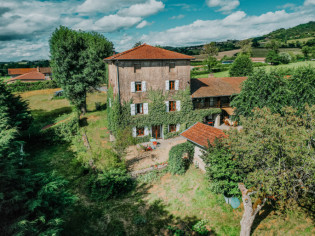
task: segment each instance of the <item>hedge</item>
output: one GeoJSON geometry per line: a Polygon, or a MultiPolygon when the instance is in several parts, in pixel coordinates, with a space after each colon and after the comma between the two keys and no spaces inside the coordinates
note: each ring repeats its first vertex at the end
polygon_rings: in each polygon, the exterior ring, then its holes
{"type": "Polygon", "coordinates": [[[48,89],[58,88],[58,86],[55,81],[51,80],[46,80],[48,81],[32,82],[22,82],[18,81],[14,83],[9,84],[5,85],[10,89],[11,92],[21,92],[37,90],[48,89]]]}
{"type": "Polygon", "coordinates": [[[188,168],[192,161],[194,154],[194,146],[193,144],[189,142],[185,142],[172,147],[170,151],[169,152],[168,171],[173,174],[184,174],[188,168]],[[188,153],[188,158],[183,158],[183,153],[188,153]]]}

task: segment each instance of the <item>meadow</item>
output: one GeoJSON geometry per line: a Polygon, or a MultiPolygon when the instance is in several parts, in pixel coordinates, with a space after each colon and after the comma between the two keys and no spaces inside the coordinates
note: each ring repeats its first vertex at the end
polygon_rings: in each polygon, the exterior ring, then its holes
{"type": "MultiPolygon", "coordinates": [[[[117,198],[104,201],[97,201],[92,199],[87,190],[89,176],[78,160],[69,143],[48,143],[38,139],[29,141],[25,151],[29,153],[32,168],[36,171],[57,172],[69,181],[68,186],[69,190],[78,196],[78,200],[75,206],[67,212],[64,231],[62,235],[183,235],[184,231],[192,236],[191,227],[200,220],[206,220],[207,229],[211,231],[209,235],[239,235],[239,222],[242,216],[242,208],[233,210],[231,206],[225,203],[223,196],[210,192],[206,176],[198,169],[193,166],[183,175],[179,176],[170,174],[166,172],[153,172],[138,178],[135,189],[128,194],[117,198]]],[[[253,235],[315,235],[312,219],[300,207],[282,214],[267,205],[254,222],[253,235]]],[[[106,93],[95,92],[88,95],[87,103],[88,113],[82,118],[81,131],[86,132],[93,150],[100,148],[110,148],[109,135],[106,117],[107,113],[105,109],[106,93]],[[96,110],[96,101],[103,104],[103,110],[96,110]]],[[[72,110],[71,106],[66,99],[52,99],[53,90],[41,90],[19,94],[28,102],[36,121],[40,121],[40,127],[66,118],[72,110]]]]}

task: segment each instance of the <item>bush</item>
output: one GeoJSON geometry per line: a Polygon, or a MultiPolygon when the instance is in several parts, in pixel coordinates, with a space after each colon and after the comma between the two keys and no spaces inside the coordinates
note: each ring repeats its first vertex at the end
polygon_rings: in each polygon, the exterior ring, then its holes
{"type": "Polygon", "coordinates": [[[290,63],[292,58],[291,57],[288,53],[284,52],[280,52],[282,53],[279,53],[279,58],[281,63],[284,64],[288,64],[290,63]]]}
{"type": "Polygon", "coordinates": [[[235,60],[233,63],[229,72],[230,76],[234,76],[238,77],[242,76],[246,76],[250,75],[253,71],[253,64],[251,60],[248,55],[240,54],[235,60]]]}
{"type": "Polygon", "coordinates": [[[111,169],[102,173],[96,175],[92,175],[89,181],[89,190],[93,198],[97,200],[104,200],[125,194],[131,190],[134,186],[134,182],[131,178],[127,173],[125,169],[119,168],[111,169]]]}
{"type": "Polygon", "coordinates": [[[201,235],[208,235],[209,231],[207,229],[205,225],[207,224],[207,220],[202,220],[198,221],[195,225],[193,225],[192,229],[194,229],[192,230],[200,234],[201,235]]]}
{"type": "Polygon", "coordinates": [[[32,82],[22,82],[18,81],[14,83],[5,85],[10,89],[11,92],[22,92],[36,90],[49,89],[58,88],[58,86],[54,80],[46,80],[48,81],[32,82]]]}
{"type": "Polygon", "coordinates": [[[168,171],[173,174],[184,174],[188,168],[190,163],[191,163],[194,153],[194,145],[189,142],[179,144],[171,148],[169,152],[169,156],[168,171]],[[188,158],[183,158],[183,154],[187,152],[188,154],[188,158]]]}

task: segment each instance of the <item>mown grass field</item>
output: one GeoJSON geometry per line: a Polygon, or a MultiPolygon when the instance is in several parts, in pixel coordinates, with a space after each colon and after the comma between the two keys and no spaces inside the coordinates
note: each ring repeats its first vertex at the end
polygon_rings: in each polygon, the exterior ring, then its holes
{"type": "MultiPolygon", "coordinates": [[[[239,235],[240,228],[239,224],[242,214],[242,208],[233,210],[230,205],[224,203],[223,195],[216,195],[209,191],[206,176],[193,166],[183,176],[173,176],[166,173],[158,174],[154,172],[141,178],[132,192],[119,198],[105,201],[95,201],[90,198],[87,191],[89,177],[74,153],[70,145],[66,143],[62,144],[46,143],[39,140],[32,140],[26,150],[29,155],[30,164],[34,170],[50,172],[56,171],[69,181],[68,186],[69,190],[77,195],[79,199],[74,207],[67,212],[64,231],[61,235],[114,235],[145,235],[172,235],[167,229],[168,225],[183,230],[188,230],[198,221],[204,219],[208,221],[207,228],[211,230],[211,235],[239,235]]],[[[315,235],[312,219],[299,209],[283,214],[274,211],[267,206],[254,223],[253,235],[315,235]]],[[[20,95],[28,101],[36,120],[42,118],[48,123],[59,118],[63,120],[71,111],[71,106],[65,99],[51,100],[52,91],[43,90],[23,93],[20,95]]],[[[102,147],[104,141],[108,142],[106,110],[96,111],[95,102],[106,103],[106,94],[98,93],[88,94],[88,110],[81,128],[85,130],[90,140],[93,149],[102,147]]],[[[110,148],[109,144],[105,143],[106,148],[110,148]]]]}

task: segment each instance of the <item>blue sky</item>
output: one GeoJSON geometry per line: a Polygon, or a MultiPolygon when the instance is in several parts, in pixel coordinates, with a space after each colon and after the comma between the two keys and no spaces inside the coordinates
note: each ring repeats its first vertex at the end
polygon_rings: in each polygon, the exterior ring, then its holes
{"type": "Polygon", "coordinates": [[[315,20],[315,0],[266,0],[262,1],[246,0],[196,0],[192,1],[162,0],[70,0],[66,1],[58,0],[31,0],[27,1],[15,0],[0,0],[0,61],[8,61],[45,59],[49,59],[49,48],[48,41],[51,34],[60,24],[77,30],[96,31],[105,35],[109,40],[113,42],[116,50],[121,51],[131,48],[136,41],[142,41],[152,45],[185,46],[202,44],[213,41],[224,41],[228,39],[244,39],[262,35],[279,28],[288,28],[303,23],[315,20]]]}

